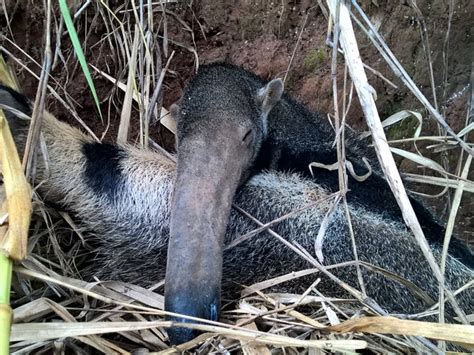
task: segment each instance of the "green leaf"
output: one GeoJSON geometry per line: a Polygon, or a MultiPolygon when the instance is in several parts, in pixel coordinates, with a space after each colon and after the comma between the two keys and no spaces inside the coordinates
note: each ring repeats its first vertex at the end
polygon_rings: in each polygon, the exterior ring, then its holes
{"type": "Polygon", "coordinates": [[[72,44],[77,56],[83,72],[86,78],[89,87],[91,91],[98,110],[99,114],[102,120],[102,115],[101,111],[98,97],[95,88],[88,66],[85,56],[83,51],[76,31],[67,5],[66,0],[59,0],[59,4],[61,13],[64,19],[66,27],[68,31],[72,44]]]}

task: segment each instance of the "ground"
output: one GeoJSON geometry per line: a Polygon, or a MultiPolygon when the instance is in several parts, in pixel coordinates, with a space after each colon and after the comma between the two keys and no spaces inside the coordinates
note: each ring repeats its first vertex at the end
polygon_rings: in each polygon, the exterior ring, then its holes
{"type": "MultiPolygon", "coordinates": [[[[168,107],[179,98],[186,83],[193,74],[198,64],[195,56],[189,49],[195,49],[200,64],[218,61],[229,61],[251,70],[265,78],[285,77],[286,90],[313,110],[332,113],[333,105],[330,70],[331,50],[327,45],[327,8],[311,1],[214,1],[205,0],[197,2],[169,3],[166,24],[162,24],[162,11],[155,12],[157,35],[169,38],[168,43],[162,43],[161,52],[164,64],[172,49],[176,51],[165,80],[163,106],[168,107]],[[184,29],[183,23],[190,27],[190,31],[184,29]]],[[[413,5],[411,1],[363,1],[361,5],[385,39],[389,47],[428,99],[434,104],[434,96],[431,88],[428,52],[430,53],[438,108],[455,132],[465,127],[473,48],[474,3],[469,0],[451,2],[422,0],[413,5]]],[[[112,141],[117,132],[123,94],[99,74],[92,72],[106,119],[101,123],[81,70],[76,61],[67,36],[63,34],[61,42],[62,56],[55,56],[50,84],[60,92],[67,92],[69,96],[65,98],[97,136],[112,141]]],[[[378,95],[377,104],[382,119],[404,109],[418,111],[424,116],[423,135],[438,135],[437,126],[422,106],[389,68],[365,35],[357,28],[358,39],[363,61],[377,72],[368,71],[368,78],[378,95]],[[396,88],[390,85],[381,75],[395,84],[396,88]]],[[[2,18],[3,34],[2,47],[38,75],[39,69],[28,56],[38,63],[42,63],[43,45],[44,10],[41,3],[6,1],[11,28],[6,27],[6,19],[2,18]]],[[[84,46],[88,63],[125,82],[127,74],[126,67],[108,48],[107,43],[110,29],[98,14],[95,4],[91,4],[78,18],[75,23],[84,46]]],[[[471,194],[465,193],[456,229],[463,239],[474,241],[472,213],[474,202],[471,194]]],[[[442,155],[427,149],[427,142],[418,145],[424,154],[446,166],[450,172],[454,172],[459,159],[459,150],[451,151],[444,160],[442,155]]],[[[34,98],[38,83],[25,68],[15,64],[22,88],[27,96],[34,98]]],[[[359,132],[367,129],[356,98],[349,111],[348,124],[359,132]]],[[[51,95],[48,99],[48,108],[61,119],[77,125],[75,119],[51,95]]],[[[449,212],[446,195],[426,201],[444,222],[449,212]]],[[[153,125],[151,136],[172,150],[172,136],[157,125],[153,125]]],[[[389,130],[389,138],[407,138],[413,131],[413,125],[406,123],[389,130]]],[[[405,160],[399,160],[400,170],[424,172],[405,160]]],[[[107,1],[108,5],[120,16],[123,5],[117,1],[107,1]]],[[[435,194],[442,189],[419,186],[415,189],[435,194]]],[[[337,79],[342,83],[344,68],[340,59],[337,79]]],[[[69,1],[73,13],[80,8],[81,2],[69,1]]],[[[132,126],[132,141],[138,130],[136,119],[132,126]]],[[[58,9],[54,7],[55,21],[59,20],[58,9]]],[[[400,147],[413,149],[412,145],[405,144],[400,147]]]]}

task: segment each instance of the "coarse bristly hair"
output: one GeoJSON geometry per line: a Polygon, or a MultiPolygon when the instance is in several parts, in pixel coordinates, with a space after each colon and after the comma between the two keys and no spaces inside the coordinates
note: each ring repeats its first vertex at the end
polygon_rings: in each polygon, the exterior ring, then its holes
{"type": "MultiPolygon", "coordinates": [[[[43,133],[48,152],[48,171],[39,158],[37,176],[42,182],[38,188],[45,200],[60,204],[74,213],[85,227],[91,231],[100,244],[92,267],[88,271],[87,277],[96,276],[103,280],[120,280],[148,286],[164,278],[170,213],[169,207],[175,170],[174,164],[158,153],[130,147],[96,143],[78,130],[56,119],[46,112],[43,119],[43,133]]],[[[362,274],[367,294],[390,313],[415,313],[427,309],[430,305],[429,299],[437,300],[438,284],[414,238],[404,225],[368,210],[357,204],[349,204],[359,260],[374,267],[362,267],[362,274]],[[408,287],[376,268],[382,268],[415,285],[426,297],[420,298],[408,287]]],[[[262,222],[266,223],[308,204],[315,203],[311,207],[270,227],[291,243],[296,241],[313,256],[315,239],[330,205],[329,192],[318,184],[291,173],[266,172],[252,177],[239,191],[235,199],[236,204],[262,222]]],[[[247,285],[290,272],[312,267],[309,263],[266,232],[262,232],[225,251],[223,290],[225,296],[234,297],[242,285],[247,285]]],[[[355,259],[344,209],[339,205],[330,217],[323,246],[324,265],[328,266],[355,259]]],[[[452,290],[458,289],[474,277],[474,271],[449,254],[446,265],[446,284],[452,290]]],[[[234,210],[226,234],[226,245],[257,227],[256,223],[234,210]]],[[[311,275],[274,286],[275,291],[303,292],[317,276],[311,275]]],[[[468,314],[474,312],[474,290],[470,288],[456,295],[461,308],[468,314]]],[[[357,278],[354,266],[346,266],[331,271],[342,280],[357,287],[357,278]]],[[[317,288],[327,296],[348,296],[336,284],[324,278],[317,288]]],[[[11,125],[19,129],[14,133],[18,145],[22,147],[27,126],[11,125]]],[[[433,247],[433,253],[439,261],[441,252],[439,248],[433,247]]],[[[1,100],[16,100],[4,92],[1,100]]],[[[10,121],[17,119],[9,113],[6,118],[10,121]]]]}

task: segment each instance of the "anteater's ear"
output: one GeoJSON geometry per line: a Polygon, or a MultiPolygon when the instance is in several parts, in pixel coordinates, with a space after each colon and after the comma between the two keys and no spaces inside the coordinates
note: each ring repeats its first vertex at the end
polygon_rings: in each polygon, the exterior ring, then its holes
{"type": "Polygon", "coordinates": [[[268,114],[271,110],[280,100],[283,93],[284,87],[283,81],[280,79],[274,79],[267,84],[258,91],[258,98],[261,103],[262,111],[264,114],[268,114]]]}
{"type": "Polygon", "coordinates": [[[180,118],[180,108],[178,104],[175,103],[171,105],[170,110],[170,114],[174,121],[177,122],[180,118]]]}

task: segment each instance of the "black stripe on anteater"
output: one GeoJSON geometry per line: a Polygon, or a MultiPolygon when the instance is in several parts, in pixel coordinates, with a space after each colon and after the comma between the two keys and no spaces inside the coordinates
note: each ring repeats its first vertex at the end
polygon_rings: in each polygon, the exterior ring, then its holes
{"type": "Polygon", "coordinates": [[[115,145],[104,143],[88,143],[83,144],[82,151],[86,159],[86,164],[84,172],[85,181],[92,190],[98,195],[105,196],[111,200],[114,200],[124,180],[120,162],[126,157],[126,152],[121,148],[115,145]]]}
{"type": "Polygon", "coordinates": [[[28,101],[25,96],[9,87],[0,84],[0,92],[5,91],[12,96],[14,102],[1,102],[1,103],[6,105],[11,106],[29,116],[31,116],[31,108],[28,101]]]}

